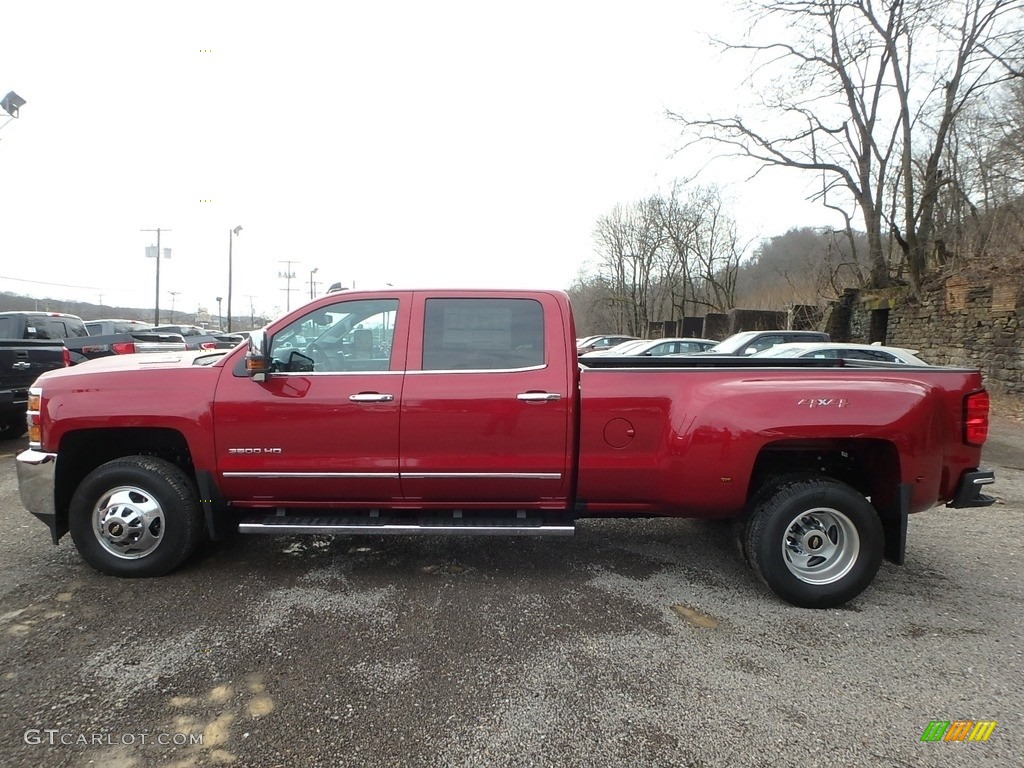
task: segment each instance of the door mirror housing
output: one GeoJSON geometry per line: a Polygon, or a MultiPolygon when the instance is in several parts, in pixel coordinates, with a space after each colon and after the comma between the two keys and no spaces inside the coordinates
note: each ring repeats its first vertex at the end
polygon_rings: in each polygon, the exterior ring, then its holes
{"type": "Polygon", "coordinates": [[[249,337],[247,353],[245,358],[246,372],[254,381],[264,382],[271,369],[271,360],[269,356],[269,344],[266,331],[262,329],[252,331],[249,337]]]}

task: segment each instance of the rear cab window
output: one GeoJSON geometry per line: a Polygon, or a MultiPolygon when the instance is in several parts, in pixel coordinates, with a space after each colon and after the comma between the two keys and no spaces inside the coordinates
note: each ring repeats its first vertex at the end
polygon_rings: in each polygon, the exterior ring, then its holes
{"type": "Polygon", "coordinates": [[[425,303],[422,367],[426,371],[511,370],[543,366],[545,362],[544,347],[544,314],[542,305],[532,298],[429,298],[425,303]]]}

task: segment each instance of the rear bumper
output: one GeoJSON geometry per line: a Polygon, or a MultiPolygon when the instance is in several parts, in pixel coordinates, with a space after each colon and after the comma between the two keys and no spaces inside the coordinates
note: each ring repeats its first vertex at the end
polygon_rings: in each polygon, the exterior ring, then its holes
{"type": "Polygon", "coordinates": [[[27,449],[16,457],[16,465],[20,496],[24,507],[50,528],[51,533],[56,543],[56,513],[54,493],[55,486],[56,454],[27,449]]]}
{"type": "Polygon", "coordinates": [[[985,486],[993,483],[995,479],[992,470],[980,470],[966,471],[961,475],[954,497],[946,506],[952,508],[983,507],[994,504],[995,498],[986,495],[981,492],[985,486]]]}

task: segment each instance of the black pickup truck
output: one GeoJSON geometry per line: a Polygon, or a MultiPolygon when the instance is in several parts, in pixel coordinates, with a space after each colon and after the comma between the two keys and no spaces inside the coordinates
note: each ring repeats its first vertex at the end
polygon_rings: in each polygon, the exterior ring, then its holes
{"type": "Polygon", "coordinates": [[[61,341],[31,338],[8,338],[13,334],[12,325],[9,319],[0,315],[0,440],[19,438],[26,432],[26,411],[29,386],[44,372],[69,365],[70,361],[67,350],[61,341]]]}
{"type": "Polygon", "coordinates": [[[40,312],[0,312],[0,319],[14,339],[61,339],[69,354],[70,364],[74,365],[92,359],[120,354],[152,352],[172,352],[185,350],[184,340],[181,334],[148,330],[135,330],[97,336],[89,334],[84,321],[78,316],[62,313],[40,312]]]}

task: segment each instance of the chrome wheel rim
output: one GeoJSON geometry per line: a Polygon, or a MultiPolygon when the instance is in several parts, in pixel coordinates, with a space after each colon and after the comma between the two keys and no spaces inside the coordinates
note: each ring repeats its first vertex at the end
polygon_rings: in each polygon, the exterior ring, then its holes
{"type": "Polygon", "coordinates": [[[848,574],[856,562],[860,552],[860,539],[857,529],[849,517],[833,508],[820,507],[804,511],[794,517],[787,527],[782,544],[783,559],[790,572],[804,583],[818,585],[834,583],[848,574]]]}
{"type": "Polygon", "coordinates": [[[160,504],[148,491],[132,486],[119,486],[105,493],[94,506],[92,517],[94,532],[98,541],[107,552],[121,559],[132,560],[142,558],[152,553],[161,543],[165,528],[165,514],[160,504]]]}

